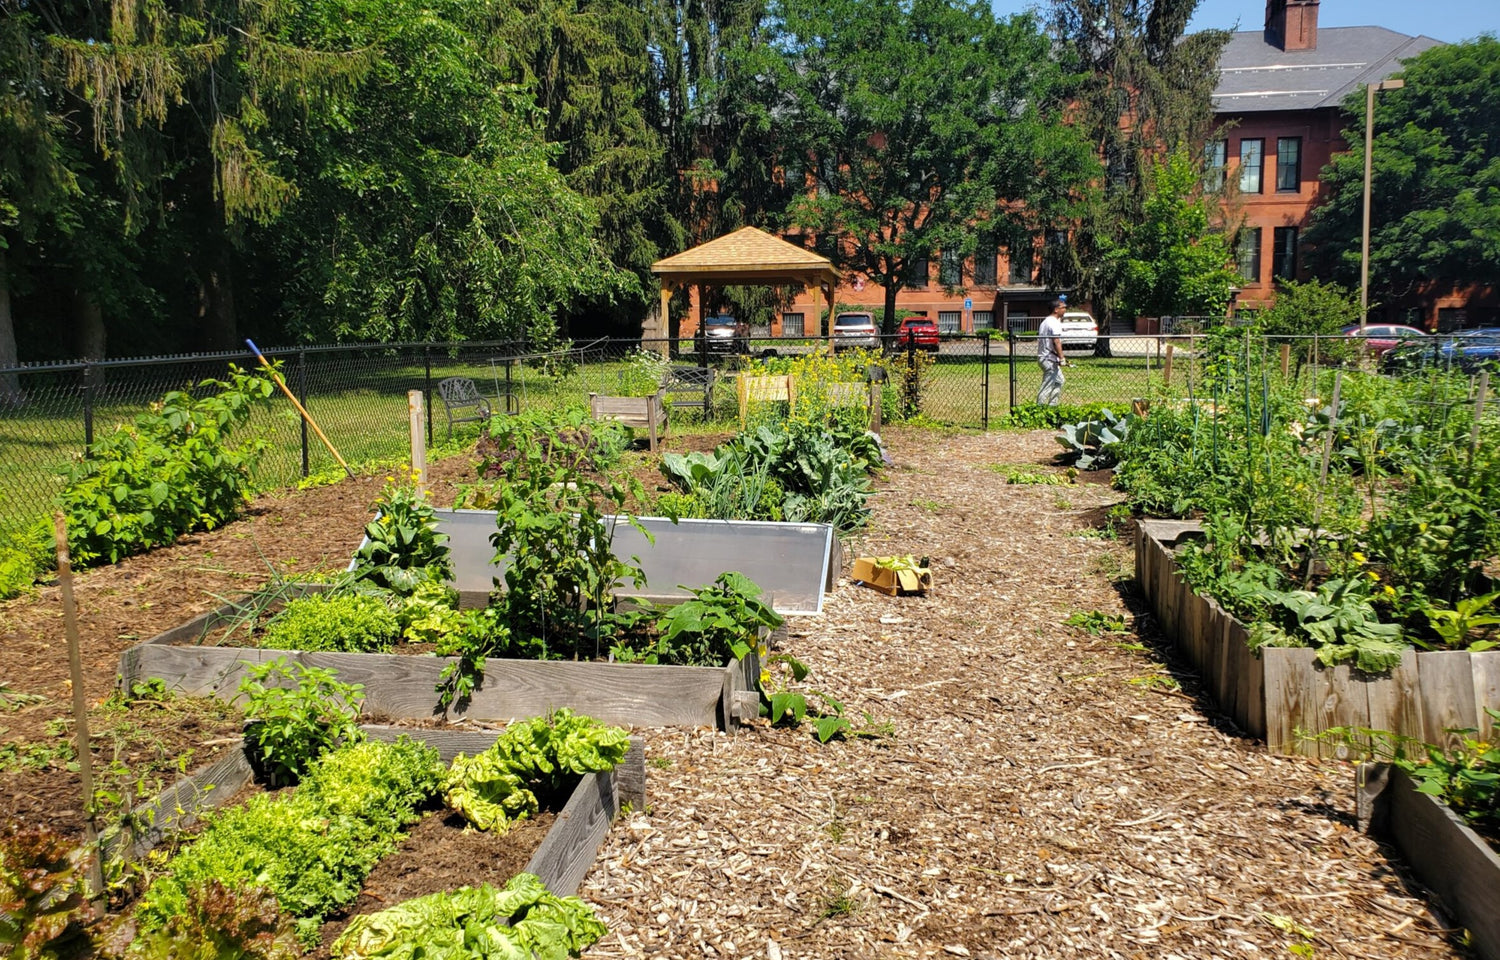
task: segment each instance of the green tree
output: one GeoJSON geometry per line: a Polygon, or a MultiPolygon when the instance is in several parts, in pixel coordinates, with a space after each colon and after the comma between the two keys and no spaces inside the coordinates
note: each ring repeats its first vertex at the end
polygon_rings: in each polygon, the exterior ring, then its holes
{"type": "Polygon", "coordinates": [[[1153,163],[1147,177],[1149,190],[1139,221],[1130,226],[1121,245],[1106,247],[1107,260],[1120,278],[1120,303],[1129,314],[1152,316],[1223,316],[1229,303],[1231,289],[1239,277],[1228,265],[1232,257],[1226,235],[1211,229],[1216,204],[1203,194],[1200,176],[1184,150],[1176,150],[1161,162],[1153,163]]]}
{"type": "MultiPolygon", "coordinates": [[[[1359,322],[1359,300],[1347,289],[1337,284],[1312,280],[1302,283],[1286,279],[1279,284],[1274,305],[1257,315],[1254,329],[1257,334],[1271,339],[1286,338],[1290,343],[1299,369],[1313,352],[1313,336],[1339,337],[1344,327],[1359,322]]],[[[1341,356],[1348,353],[1346,342],[1321,343],[1320,354],[1324,358],[1341,356]]]]}
{"type": "Polygon", "coordinates": [[[563,146],[546,142],[543,117],[530,87],[506,82],[515,72],[504,37],[521,29],[506,19],[525,15],[493,0],[447,0],[437,5],[406,0],[319,0],[287,23],[286,42],[327,44],[372,51],[371,81],[338,100],[336,108],[278,128],[281,168],[293,171],[301,193],[274,227],[259,234],[273,272],[262,286],[281,290],[287,324],[302,339],[413,339],[530,338],[540,346],[553,339],[556,312],[580,296],[608,299],[631,285],[629,276],[613,268],[597,237],[599,219],[595,203],[572,188],[554,163],[563,146]]]}
{"type": "MultiPolygon", "coordinates": [[[[1445,280],[1461,283],[1500,284],[1500,39],[1486,35],[1468,42],[1431,48],[1403,64],[1404,88],[1377,94],[1372,159],[1370,255],[1370,299],[1397,299],[1424,281],[1445,280]]],[[[1362,88],[1344,103],[1348,152],[1338,154],[1321,174],[1329,199],[1317,209],[1306,237],[1309,268],[1354,288],[1359,282],[1363,179],[1365,94],[1362,88]]]]}
{"type": "Polygon", "coordinates": [[[885,288],[884,328],[895,330],[897,292],[909,283],[912,266],[942,251],[972,253],[982,238],[1008,235],[1018,226],[1032,233],[1067,224],[1095,168],[1086,143],[1062,119],[1062,75],[1035,20],[1025,14],[997,22],[988,3],[941,0],[782,0],[769,11],[766,42],[740,51],[739,77],[753,107],[748,113],[752,131],[781,146],[781,165],[797,188],[788,212],[791,225],[820,234],[821,250],[841,266],[861,271],[885,288]]]}
{"type": "Polygon", "coordinates": [[[1103,252],[1121,244],[1131,226],[1139,222],[1150,194],[1149,170],[1166,149],[1195,148],[1209,138],[1215,122],[1211,95],[1218,81],[1218,62],[1230,33],[1216,30],[1185,34],[1186,26],[1201,0],[1051,0],[1051,26],[1073,81],[1070,119],[1089,140],[1105,168],[1102,189],[1083,213],[1074,244],[1054,249],[1054,272],[1076,284],[1079,297],[1093,300],[1107,322],[1118,309],[1123,278],[1103,252]]]}

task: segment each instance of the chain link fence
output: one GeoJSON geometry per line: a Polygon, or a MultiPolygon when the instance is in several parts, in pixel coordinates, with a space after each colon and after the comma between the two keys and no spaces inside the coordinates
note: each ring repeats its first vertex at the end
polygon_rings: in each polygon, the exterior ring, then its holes
{"type": "MultiPolygon", "coordinates": [[[[409,453],[407,391],[424,391],[430,443],[465,442],[478,432],[476,423],[451,424],[437,387],[448,378],[467,378],[499,413],[586,405],[589,394],[619,394],[632,377],[631,355],[643,349],[666,355],[675,367],[694,367],[705,392],[696,409],[673,410],[673,431],[733,431],[739,422],[735,375],[753,358],[804,355],[826,348],[827,341],[809,337],[746,340],[723,352],[708,350],[701,341],[597,340],[550,352],[535,352],[518,343],[484,342],[281,348],[264,351],[280,368],[288,384],[349,464],[398,463],[409,453]]],[[[986,336],[945,335],[935,351],[887,337],[874,348],[884,369],[887,417],[977,429],[1052,426],[1081,406],[1104,405],[1124,409],[1166,385],[1191,394],[1206,374],[1201,334],[1103,335],[1090,342],[1068,344],[1061,411],[1036,405],[1041,378],[1033,329],[986,336]]],[[[168,390],[192,390],[203,378],[224,378],[231,363],[252,368],[254,358],[241,352],[28,366],[0,373],[0,532],[46,515],[69,467],[93,439],[133,420],[168,390]]],[[[257,471],[256,485],[267,489],[290,485],[304,477],[339,469],[288,401],[278,392],[267,409],[257,409],[249,427],[271,443],[257,471]]],[[[1270,357],[1284,356],[1289,374],[1316,379],[1319,370],[1360,356],[1347,337],[1256,340],[1255,349],[1270,357]]],[[[1433,364],[1455,363],[1438,350],[1428,358],[1433,364]]]]}

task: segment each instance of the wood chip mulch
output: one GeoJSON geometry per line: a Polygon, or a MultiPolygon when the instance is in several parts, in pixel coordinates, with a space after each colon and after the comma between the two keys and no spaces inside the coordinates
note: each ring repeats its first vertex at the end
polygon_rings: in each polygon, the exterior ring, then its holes
{"type": "Polygon", "coordinates": [[[1270,756],[1195,696],[1194,677],[1166,654],[1133,589],[1129,541],[1078,536],[1121,495],[1104,485],[1011,486],[992,464],[1043,465],[1057,452],[1049,432],[889,435],[894,460],[856,553],[930,555],[936,583],[932,597],[892,598],[842,581],[820,617],[795,620],[784,648],[813,668],[807,683],[844,701],[847,717],[894,725],[894,736],[818,744],[804,728],[647,733],[649,807],[615,827],[582,891],[613,931],[588,957],[862,958],[867,957],[1456,957],[1446,926],[1383,848],[1354,828],[1352,770],[1347,765],[1270,756]],[[1129,633],[1096,637],[1060,623],[1074,611],[1125,615],[1129,633]]]}

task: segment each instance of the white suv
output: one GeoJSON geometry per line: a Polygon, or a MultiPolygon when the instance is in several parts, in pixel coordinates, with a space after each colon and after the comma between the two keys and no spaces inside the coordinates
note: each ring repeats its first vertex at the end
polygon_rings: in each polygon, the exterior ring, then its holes
{"type": "Polygon", "coordinates": [[[836,318],[833,330],[833,342],[835,350],[858,348],[879,350],[881,340],[872,313],[839,313],[836,318]]]}
{"type": "Polygon", "coordinates": [[[1087,311],[1066,311],[1062,319],[1062,345],[1064,349],[1097,350],[1098,338],[1098,324],[1087,311]]]}

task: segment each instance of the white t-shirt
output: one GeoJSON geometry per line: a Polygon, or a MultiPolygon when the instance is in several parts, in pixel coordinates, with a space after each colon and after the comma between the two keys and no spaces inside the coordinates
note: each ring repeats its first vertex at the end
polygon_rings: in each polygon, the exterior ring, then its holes
{"type": "Polygon", "coordinates": [[[1063,328],[1061,319],[1050,314],[1041,324],[1038,331],[1038,361],[1044,363],[1060,363],[1062,358],[1055,349],[1054,338],[1061,339],[1063,332],[1063,328]]]}

